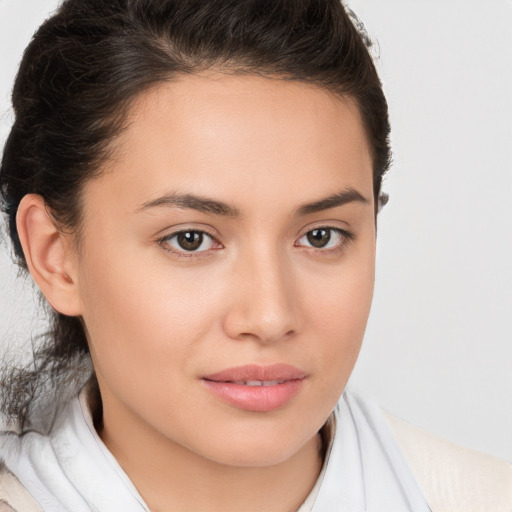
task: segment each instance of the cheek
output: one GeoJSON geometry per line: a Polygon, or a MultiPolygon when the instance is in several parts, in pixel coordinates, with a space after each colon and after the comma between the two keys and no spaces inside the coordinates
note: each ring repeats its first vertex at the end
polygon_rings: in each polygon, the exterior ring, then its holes
{"type": "Polygon", "coordinates": [[[351,373],[360,350],[371,306],[374,283],[374,241],[370,239],[367,243],[342,265],[335,267],[329,279],[309,283],[309,293],[305,294],[307,302],[305,310],[309,311],[310,335],[318,341],[318,348],[315,354],[318,365],[322,367],[318,374],[320,379],[324,380],[327,389],[334,385],[337,393],[341,393],[351,373]]]}
{"type": "Polygon", "coordinates": [[[165,372],[174,367],[185,366],[201,348],[201,343],[220,315],[218,309],[222,301],[219,297],[221,290],[211,289],[205,294],[206,278],[197,273],[178,271],[165,264],[165,255],[158,264],[139,253],[126,251],[133,256],[123,257],[104,250],[101,255],[91,256],[85,260],[82,270],[83,284],[81,288],[84,311],[83,316],[88,332],[89,341],[97,369],[102,373],[121,379],[129,373],[143,378],[160,370],[165,372]]]}
{"type": "Polygon", "coordinates": [[[308,304],[307,309],[317,316],[321,324],[327,329],[354,334],[363,332],[370,309],[373,294],[375,271],[375,241],[370,232],[363,240],[359,241],[357,246],[347,252],[347,257],[340,262],[332,266],[330,270],[323,270],[321,275],[315,276],[310,273],[308,282],[304,284],[305,291],[304,295],[308,304]]]}

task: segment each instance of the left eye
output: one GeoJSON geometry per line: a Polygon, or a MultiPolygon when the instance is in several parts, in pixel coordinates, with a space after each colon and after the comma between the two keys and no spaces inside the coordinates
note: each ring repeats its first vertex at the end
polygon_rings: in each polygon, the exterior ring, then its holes
{"type": "Polygon", "coordinates": [[[164,239],[163,242],[172,248],[175,252],[202,252],[211,249],[215,246],[215,240],[209,235],[202,231],[188,230],[190,231],[184,231],[178,232],[164,239]]]}
{"type": "Polygon", "coordinates": [[[334,228],[318,228],[307,232],[307,233],[300,238],[297,245],[316,248],[319,249],[328,249],[336,247],[343,243],[345,236],[341,230],[334,228]]]}

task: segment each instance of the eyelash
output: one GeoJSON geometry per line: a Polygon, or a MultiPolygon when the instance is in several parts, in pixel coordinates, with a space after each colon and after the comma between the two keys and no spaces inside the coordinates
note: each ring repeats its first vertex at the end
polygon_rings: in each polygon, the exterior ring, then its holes
{"type": "MultiPolygon", "coordinates": [[[[181,229],[157,240],[158,245],[164,250],[180,258],[193,258],[204,257],[210,255],[211,251],[215,251],[223,248],[222,244],[212,235],[206,231],[199,229],[181,229]],[[180,249],[171,248],[169,244],[170,241],[177,238],[181,234],[186,234],[188,233],[194,233],[210,239],[212,244],[220,246],[215,248],[198,251],[188,251],[184,249],[180,249]]],[[[336,227],[328,226],[319,226],[305,232],[294,245],[294,247],[304,248],[315,253],[332,254],[338,254],[342,252],[348,244],[355,239],[355,234],[336,227]],[[308,236],[308,234],[321,230],[330,232],[328,244],[334,232],[341,238],[335,247],[327,248],[316,248],[311,245],[307,246],[297,245],[297,242],[308,236]]]]}
{"type": "Polygon", "coordinates": [[[355,235],[352,233],[336,227],[328,226],[319,226],[305,232],[298,240],[300,241],[308,236],[308,234],[318,231],[330,231],[328,243],[330,242],[333,233],[336,233],[339,237],[339,241],[334,247],[326,248],[325,247],[317,248],[313,246],[299,246],[295,243],[294,246],[299,247],[306,247],[308,251],[313,251],[316,253],[328,254],[335,255],[341,253],[349,243],[355,240],[355,235]]]}
{"type": "Polygon", "coordinates": [[[212,235],[206,231],[199,229],[181,229],[157,240],[158,245],[164,250],[169,253],[180,258],[193,258],[204,257],[212,253],[210,252],[222,248],[222,244],[212,235]],[[171,240],[176,238],[181,234],[186,234],[191,233],[199,234],[203,237],[210,239],[211,243],[220,247],[199,251],[187,251],[184,249],[180,250],[172,248],[169,244],[171,240]]]}

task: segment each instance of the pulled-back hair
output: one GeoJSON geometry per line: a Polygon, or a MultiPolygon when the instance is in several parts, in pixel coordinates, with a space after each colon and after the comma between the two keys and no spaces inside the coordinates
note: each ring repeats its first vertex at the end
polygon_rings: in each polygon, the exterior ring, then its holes
{"type": "MultiPolygon", "coordinates": [[[[26,270],[26,263],[17,232],[15,218],[19,203],[27,193],[40,194],[58,226],[80,236],[81,190],[87,181],[98,175],[101,164],[108,156],[112,141],[124,128],[127,112],[135,97],[160,82],[171,81],[180,75],[199,73],[210,69],[231,74],[256,74],[281,79],[311,83],[355,102],[360,111],[373,157],[373,184],[375,200],[379,194],[383,175],[389,166],[390,156],[388,141],[389,127],[386,101],[368,47],[368,37],[356,27],[339,0],[65,0],[56,13],[39,28],[26,50],[15,82],[12,97],[15,120],[5,145],[0,172],[0,189],[16,260],[26,270]]],[[[60,314],[49,307],[52,328],[39,345],[31,368],[5,370],[1,382],[4,414],[26,426],[38,394],[60,389],[67,383],[79,386],[91,371],[87,341],[81,319],[60,314]]]]}

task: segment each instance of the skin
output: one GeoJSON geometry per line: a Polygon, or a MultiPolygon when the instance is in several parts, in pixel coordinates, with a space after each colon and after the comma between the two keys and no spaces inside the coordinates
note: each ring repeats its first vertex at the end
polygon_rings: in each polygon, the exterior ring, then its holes
{"type": "Polygon", "coordinates": [[[20,205],[18,226],[31,272],[52,305],[61,312],[83,317],[103,401],[104,429],[99,433],[153,511],[175,510],[204,511],[297,510],[313,486],[321,466],[317,434],[337,403],[356,361],[370,309],[374,281],[375,225],[371,154],[358,111],[351,101],[339,98],[315,86],[260,77],[214,74],[184,77],[174,82],[162,84],[139,97],[132,106],[128,127],[116,141],[112,159],[105,163],[102,175],[86,184],[83,193],[83,229],[80,250],[50,221],[39,196],[27,196],[20,205]],[[202,377],[235,365],[289,363],[307,374],[299,393],[281,408],[266,412],[246,411],[222,401],[205,387],[202,377]],[[169,204],[147,206],[167,194],[192,194],[228,204],[232,216],[169,204]],[[346,191],[356,191],[363,198],[317,211],[298,211],[303,206],[346,191]],[[209,233],[199,251],[186,253],[172,236],[181,229],[209,233]],[[330,228],[331,240],[326,248],[314,248],[306,235],[316,228],[330,228]]]}

